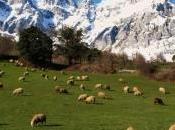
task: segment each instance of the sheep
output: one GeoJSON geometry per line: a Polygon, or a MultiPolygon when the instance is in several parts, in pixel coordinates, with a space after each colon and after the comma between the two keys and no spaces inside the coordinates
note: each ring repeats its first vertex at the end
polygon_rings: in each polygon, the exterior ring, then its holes
{"type": "Polygon", "coordinates": [[[139,91],[139,88],[137,87],[133,87],[132,91],[134,92],[139,91]]]}
{"type": "Polygon", "coordinates": [[[18,81],[25,81],[25,77],[23,76],[22,76],[18,78],[18,81]]]}
{"type": "Polygon", "coordinates": [[[162,99],[160,98],[155,98],[154,100],[154,104],[163,105],[164,105],[164,103],[162,99]]]}
{"type": "Polygon", "coordinates": [[[0,88],[3,88],[3,84],[4,83],[0,82],[0,88]]]}
{"type": "Polygon", "coordinates": [[[42,78],[43,76],[43,78],[47,75],[42,73],[40,74],[42,78]]]}
{"type": "Polygon", "coordinates": [[[23,76],[28,76],[29,74],[29,72],[27,71],[23,73],[23,76]]]}
{"type": "Polygon", "coordinates": [[[79,95],[79,96],[77,100],[79,101],[83,101],[89,96],[86,94],[83,94],[79,95]]]}
{"type": "Polygon", "coordinates": [[[171,125],[169,129],[167,130],[175,130],[175,124],[171,125]]]}
{"type": "Polygon", "coordinates": [[[60,86],[55,86],[55,90],[56,92],[61,94],[62,93],[68,94],[66,93],[68,93],[67,89],[59,87],[60,86]]]}
{"type": "Polygon", "coordinates": [[[130,126],[126,129],[129,130],[133,130],[135,129],[131,126],[130,126]]]}
{"type": "Polygon", "coordinates": [[[123,90],[125,94],[129,93],[129,86],[125,86],[123,89],[123,90]]]}
{"type": "Polygon", "coordinates": [[[82,78],[80,79],[84,80],[88,80],[90,78],[86,75],[84,75],[80,77],[82,78]]]}
{"type": "Polygon", "coordinates": [[[22,95],[24,91],[23,88],[18,88],[12,91],[14,92],[12,94],[17,96],[22,95]]]}
{"type": "Polygon", "coordinates": [[[82,84],[81,83],[80,88],[81,90],[85,90],[85,86],[82,84]]]}
{"type": "Polygon", "coordinates": [[[40,114],[35,114],[32,119],[31,122],[31,127],[34,127],[38,125],[38,123],[43,123],[41,124],[45,123],[46,125],[46,115],[42,113],[40,114]]]}
{"type": "Polygon", "coordinates": [[[54,76],[53,79],[55,82],[57,80],[57,76],[54,76]]]}
{"type": "Polygon", "coordinates": [[[107,97],[105,92],[98,92],[97,95],[100,99],[101,98],[106,99],[107,97]]]}
{"type": "Polygon", "coordinates": [[[78,76],[75,78],[79,81],[82,79],[80,78],[82,77],[78,76]]]}
{"type": "Polygon", "coordinates": [[[105,85],[107,84],[103,85],[103,87],[101,88],[108,90],[110,90],[111,86],[110,88],[110,85],[105,85]]]}
{"type": "Polygon", "coordinates": [[[74,76],[71,76],[67,79],[70,80],[74,80],[74,76]]]}
{"type": "Polygon", "coordinates": [[[34,72],[37,70],[35,68],[31,68],[31,71],[34,72]]]}
{"type": "Polygon", "coordinates": [[[74,80],[67,80],[67,85],[73,86],[75,84],[74,80]]]}
{"type": "Polygon", "coordinates": [[[2,77],[5,73],[5,72],[1,70],[0,73],[0,77],[2,77]]]}
{"type": "Polygon", "coordinates": [[[47,75],[46,74],[44,78],[47,80],[49,79],[49,76],[47,75]]]}
{"type": "Polygon", "coordinates": [[[10,59],[9,62],[12,63],[15,61],[12,59],[10,59]]]}
{"type": "Polygon", "coordinates": [[[61,71],[59,72],[63,75],[67,74],[63,71],[61,71]]]}
{"type": "Polygon", "coordinates": [[[95,102],[95,96],[88,96],[85,100],[86,104],[94,104],[95,102]]]}
{"type": "Polygon", "coordinates": [[[123,82],[124,80],[121,78],[118,79],[119,82],[123,82]]]}
{"type": "Polygon", "coordinates": [[[166,94],[166,92],[165,88],[161,87],[160,86],[159,91],[160,93],[165,94],[166,94]]]}
{"type": "Polygon", "coordinates": [[[96,84],[94,87],[97,89],[102,89],[103,87],[103,85],[101,84],[96,84]]]}
{"type": "Polygon", "coordinates": [[[143,93],[142,92],[138,90],[139,91],[135,91],[134,94],[136,96],[141,96],[143,93]]]}

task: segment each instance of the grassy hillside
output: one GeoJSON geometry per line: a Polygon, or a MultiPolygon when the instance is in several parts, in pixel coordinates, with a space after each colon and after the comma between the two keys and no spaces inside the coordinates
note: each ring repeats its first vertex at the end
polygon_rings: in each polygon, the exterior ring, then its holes
{"type": "Polygon", "coordinates": [[[5,71],[5,75],[0,78],[0,82],[4,83],[4,88],[0,90],[0,130],[32,130],[30,123],[32,116],[36,113],[45,113],[47,116],[47,126],[40,126],[33,129],[42,130],[125,130],[130,124],[137,130],[167,130],[171,124],[175,122],[175,86],[171,83],[165,83],[153,81],[136,74],[115,74],[111,75],[95,74],[88,74],[91,80],[87,81],[77,81],[75,86],[69,89],[66,85],[67,78],[71,75],[81,75],[80,73],[74,72],[66,72],[68,75],[63,75],[58,71],[50,71],[42,72],[39,70],[30,73],[25,82],[19,82],[18,77],[22,75],[25,69],[6,62],[0,61],[0,69],[5,71]],[[106,90],[106,93],[112,97],[111,101],[97,98],[97,104],[87,104],[77,101],[78,94],[87,93],[94,96],[100,90],[96,90],[93,86],[98,83],[110,84],[112,88],[111,92],[106,90]],[[134,96],[131,94],[124,94],[122,90],[124,85],[118,81],[119,77],[125,79],[130,87],[138,86],[144,91],[144,96],[138,97],[134,96]],[[57,85],[67,87],[70,93],[67,95],[62,94],[62,95],[55,93],[54,88],[57,85]],[[12,91],[19,87],[25,88],[23,96],[12,96],[12,91]],[[153,105],[153,101],[155,97],[160,97],[165,101],[166,106],[153,105]],[[165,87],[171,93],[164,96],[158,92],[158,87],[165,87]],[[79,85],[83,82],[87,86],[87,90],[83,91],[79,89],[79,85]],[[41,73],[45,73],[49,75],[50,80],[46,80],[40,76],[41,73]],[[58,76],[58,80],[53,82],[52,78],[54,75],[58,76]]]}

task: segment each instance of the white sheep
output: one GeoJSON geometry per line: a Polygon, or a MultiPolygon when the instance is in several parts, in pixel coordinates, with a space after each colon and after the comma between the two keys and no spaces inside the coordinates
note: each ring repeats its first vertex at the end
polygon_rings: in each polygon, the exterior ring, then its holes
{"type": "Polygon", "coordinates": [[[55,91],[58,93],[63,94],[61,93],[67,94],[68,93],[67,89],[57,86],[55,86],[55,91]]]}
{"type": "Polygon", "coordinates": [[[23,88],[18,88],[12,91],[14,92],[12,94],[17,96],[22,95],[24,91],[23,88]]]}
{"type": "Polygon", "coordinates": [[[81,83],[80,88],[81,90],[85,90],[85,86],[82,84],[81,83]]]}
{"type": "Polygon", "coordinates": [[[42,124],[45,123],[46,125],[46,115],[42,113],[40,114],[35,114],[32,119],[31,122],[31,127],[35,127],[36,126],[40,123],[42,124]]]}
{"type": "Polygon", "coordinates": [[[82,79],[80,78],[82,77],[78,76],[75,78],[79,81],[82,79]]]}
{"type": "Polygon", "coordinates": [[[53,79],[55,82],[57,80],[57,76],[54,76],[53,79]]]}
{"type": "Polygon", "coordinates": [[[10,59],[9,62],[12,63],[15,61],[12,59],[10,59]]]}
{"type": "Polygon", "coordinates": [[[4,83],[0,82],[0,88],[3,88],[3,84],[4,83]]]}
{"type": "Polygon", "coordinates": [[[166,94],[166,92],[165,88],[161,87],[160,86],[159,91],[160,93],[165,94],[166,94]]]}
{"type": "Polygon", "coordinates": [[[136,96],[141,96],[142,94],[142,92],[138,90],[139,91],[135,91],[134,94],[136,96]]]}
{"type": "Polygon", "coordinates": [[[110,85],[106,85],[106,84],[102,86],[103,89],[110,90],[111,88],[111,86],[110,85]]]}
{"type": "Polygon", "coordinates": [[[1,70],[0,73],[0,77],[2,77],[5,73],[5,72],[1,70]]]}
{"type": "Polygon", "coordinates": [[[23,76],[28,76],[29,74],[29,72],[27,71],[23,73],[23,76]]]}
{"type": "Polygon", "coordinates": [[[95,102],[95,96],[88,96],[85,100],[86,104],[94,104],[95,102]]]}
{"type": "Polygon", "coordinates": [[[46,74],[44,78],[47,80],[49,79],[49,76],[47,75],[46,74]]]}
{"type": "Polygon", "coordinates": [[[139,88],[137,87],[133,87],[132,91],[134,92],[139,91],[139,88]]]}
{"type": "Polygon", "coordinates": [[[84,80],[88,80],[90,78],[86,75],[84,75],[80,77],[82,78],[80,79],[84,80]]]}
{"type": "Polygon", "coordinates": [[[103,85],[101,84],[96,84],[94,87],[97,89],[102,89],[103,87],[103,85]]]}
{"type": "Polygon", "coordinates": [[[67,85],[73,86],[75,84],[74,80],[67,80],[67,85]]]}
{"type": "Polygon", "coordinates": [[[129,93],[129,86],[125,86],[123,89],[123,90],[125,94],[129,93]]]}
{"type": "Polygon", "coordinates": [[[133,130],[135,129],[131,126],[130,126],[126,129],[129,130],[133,130]]]}
{"type": "Polygon", "coordinates": [[[101,98],[106,99],[107,97],[105,92],[98,92],[97,95],[100,99],[101,98]]]}
{"type": "Polygon", "coordinates": [[[74,80],[75,79],[74,76],[71,76],[67,79],[70,80],[74,80]]]}
{"type": "Polygon", "coordinates": [[[18,78],[18,81],[25,81],[25,77],[23,76],[22,76],[18,78]]]}
{"type": "Polygon", "coordinates": [[[171,125],[169,129],[167,130],[175,130],[175,124],[171,125]]]}
{"type": "Polygon", "coordinates": [[[79,95],[79,96],[77,100],[79,101],[83,101],[89,96],[86,94],[83,94],[79,95]]]}
{"type": "Polygon", "coordinates": [[[123,78],[119,78],[118,80],[119,82],[123,82],[125,80],[123,78]]]}

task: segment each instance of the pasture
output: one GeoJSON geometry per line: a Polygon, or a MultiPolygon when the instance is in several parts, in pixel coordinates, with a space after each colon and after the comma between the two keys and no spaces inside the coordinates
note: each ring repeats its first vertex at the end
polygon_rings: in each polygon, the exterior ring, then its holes
{"type": "Polygon", "coordinates": [[[17,67],[12,64],[1,60],[0,65],[0,69],[6,72],[0,79],[4,86],[0,91],[0,130],[30,130],[34,129],[41,130],[126,130],[128,126],[132,126],[137,130],[168,130],[169,126],[175,122],[175,84],[166,82],[157,82],[136,74],[87,74],[89,73],[84,74],[89,76],[89,81],[76,81],[74,86],[68,87],[66,83],[68,77],[72,75],[74,76],[83,75],[84,73],[72,72],[66,72],[65,76],[58,71],[48,70],[44,71],[38,70],[35,72],[29,72],[29,76],[26,76],[26,80],[23,82],[18,81],[18,79],[25,71],[25,67],[17,67]],[[87,104],[83,102],[78,102],[77,97],[81,94],[86,93],[90,95],[97,95],[97,92],[101,91],[94,88],[96,83],[111,84],[111,90],[104,90],[112,99],[103,99],[97,98],[95,104],[87,104]],[[30,123],[32,116],[37,113],[45,113],[47,117],[47,121],[46,125],[31,128],[30,123]],[[122,93],[124,85],[128,85],[129,87],[138,86],[143,90],[144,96],[135,96],[131,93],[127,94],[122,93]],[[70,92],[67,94],[59,94],[54,91],[54,87],[58,85],[66,88],[70,92]],[[20,87],[24,88],[24,92],[22,96],[16,96],[12,95],[13,90],[20,87]],[[162,98],[166,105],[164,106],[158,105],[154,105],[154,97],[158,97],[162,98]],[[169,94],[164,95],[158,92],[158,87],[165,87],[169,94]],[[46,73],[49,77],[48,81],[41,77],[41,73],[46,73]],[[78,89],[82,82],[86,87],[85,91],[78,89]],[[118,81],[119,78],[123,78],[127,83],[123,83],[118,81]],[[55,82],[52,77],[56,75],[58,79],[55,82]]]}

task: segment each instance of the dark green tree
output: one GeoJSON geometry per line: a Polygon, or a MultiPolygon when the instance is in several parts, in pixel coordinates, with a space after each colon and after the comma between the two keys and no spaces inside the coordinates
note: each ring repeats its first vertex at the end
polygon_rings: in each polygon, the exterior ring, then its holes
{"type": "Polygon", "coordinates": [[[94,48],[94,52],[90,49],[86,43],[82,42],[83,35],[83,31],[81,30],[75,30],[74,28],[68,27],[64,27],[59,31],[58,38],[61,43],[62,43],[61,46],[57,47],[59,48],[57,52],[61,53],[63,55],[68,59],[69,63],[69,64],[73,64],[79,62],[77,63],[81,63],[91,58],[96,54],[95,51],[96,51],[94,48]]]}
{"type": "Polygon", "coordinates": [[[19,51],[21,56],[30,62],[34,63],[35,64],[40,64],[47,63],[51,62],[52,54],[52,45],[53,41],[44,33],[37,28],[36,27],[32,27],[27,29],[26,29],[21,32],[20,33],[19,42],[17,43],[17,47],[19,51]]]}

